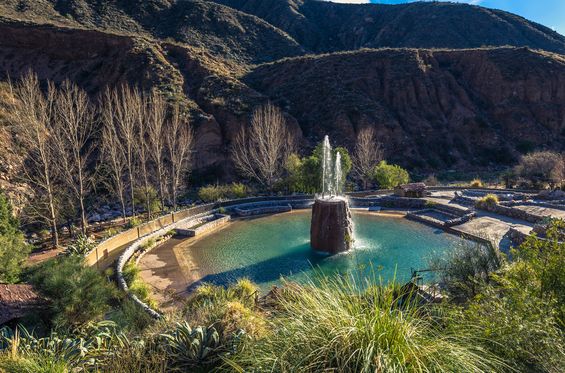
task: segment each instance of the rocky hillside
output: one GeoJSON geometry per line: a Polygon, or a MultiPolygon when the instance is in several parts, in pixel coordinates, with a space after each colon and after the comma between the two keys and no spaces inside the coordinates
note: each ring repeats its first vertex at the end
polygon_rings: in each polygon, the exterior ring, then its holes
{"type": "Polygon", "coordinates": [[[521,48],[496,48],[490,49],[456,50],[394,49],[368,50],[297,58],[260,66],[246,76],[243,80],[257,90],[271,97],[298,120],[306,137],[315,141],[327,133],[345,145],[352,145],[357,130],[364,126],[375,126],[389,158],[405,165],[429,170],[450,167],[480,167],[512,163],[520,152],[536,147],[546,146],[563,149],[565,142],[565,56],[521,48]]]}
{"type": "Polygon", "coordinates": [[[32,68],[41,78],[59,81],[69,77],[95,96],[105,87],[127,82],[147,88],[156,87],[173,99],[184,100],[191,109],[197,137],[195,166],[199,172],[230,173],[228,150],[232,138],[247,121],[253,107],[271,98],[286,110],[288,121],[302,140],[306,151],[327,132],[343,145],[350,146],[357,130],[363,126],[375,126],[386,146],[388,157],[408,167],[425,172],[447,167],[474,169],[512,162],[519,153],[536,147],[565,148],[565,38],[551,30],[508,13],[459,4],[419,3],[398,6],[350,5],[298,0],[142,0],[3,0],[0,9],[0,79],[13,78],[32,68]],[[502,45],[526,46],[530,48],[506,47],[502,45]],[[473,49],[487,44],[495,47],[473,49]]]}
{"type": "Polygon", "coordinates": [[[565,37],[548,28],[507,12],[469,5],[445,2],[419,2],[400,5],[369,4],[363,5],[342,4],[312,0],[213,0],[231,7],[258,16],[289,34],[305,48],[315,52],[326,52],[367,48],[394,47],[429,48],[474,48],[486,46],[526,46],[561,53],[565,53],[565,37]]]}

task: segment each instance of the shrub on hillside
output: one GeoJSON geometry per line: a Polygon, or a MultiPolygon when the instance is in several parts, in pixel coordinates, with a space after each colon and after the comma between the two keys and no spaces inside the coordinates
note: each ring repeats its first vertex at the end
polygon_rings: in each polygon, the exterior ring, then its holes
{"type": "Polygon", "coordinates": [[[19,223],[14,217],[12,211],[12,207],[9,201],[3,193],[0,193],[0,283],[14,283],[19,281],[22,268],[27,257],[31,251],[31,247],[25,243],[24,237],[19,228],[19,223]]]}
{"type": "Polygon", "coordinates": [[[39,291],[50,300],[50,307],[53,314],[53,321],[55,325],[63,327],[79,327],[92,320],[99,319],[109,308],[109,303],[114,294],[114,289],[111,285],[96,269],[85,266],[81,257],[74,256],[61,257],[45,262],[33,271],[30,280],[39,291]]]}
{"type": "Polygon", "coordinates": [[[515,174],[523,179],[528,181],[533,188],[541,188],[545,185],[549,185],[552,187],[559,187],[565,179],[565,157],[559,153],[548,151],[541,151],[539,152],[530,153],[522,157],[519,163],[514,170],[515,174]]]}
{"type": "Polygon", "coordinates": [[[390,189],[394,188],[399,185],[405,184],[409,182],[409,173],[398,165],[389,164],[385,161],[381,161],[375,168],[374,173],[374,179],[378,182],[380,189],[390,189]]]}
{"type": "Polygon", "coordinates": [[[248,191],[247,193],[247,188],[244,184],[240,183],[232,183],[230,187],[230,193],[233,198],[243,198],[247,197],[248,191]]]}
{"type": "Polygon", "coordinates": [[[140,218],[133,216],[135,217],[130,218],[127,224],[126,223],[126,228],[129,229],[134,228],[140,225],[141,225],[142,221],[140,218]]]}
{"type": "Polygon", "coordinates": [[[207,202],[215,202],[224,199],[226,199],[229,193],[229,188],[224,185],[209,185],[200,188],[198,192],[198,196],[202,201],[207,202]]]}

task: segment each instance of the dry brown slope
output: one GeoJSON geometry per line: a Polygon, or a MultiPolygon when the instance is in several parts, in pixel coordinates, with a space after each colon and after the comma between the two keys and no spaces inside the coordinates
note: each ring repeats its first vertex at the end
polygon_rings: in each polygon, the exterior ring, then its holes
{"type": "Polygon", "coordinates": [[[397,5],[373,4],[343,4],[314,0],[213,0],[237,9],[260,17],[289,34],[304,47],[314,52],[323,52],[364,48],[388,47],[435,48],[475,48],[483,46],[526,46],[565,54],[565,37],[548,28],[508,12],[465,4],[445,2],[419,2],[397,5]]]}
{"type": "Polygon", "coordinates": [[[389,158],[411,168],[428,169],[442,169],[459,166],[465,168],[492,166],[512,163],[520,152],[537,146],[565,150],[565,58],[560,55],[520,48],[497,48],[465,50],[423,50],[401,49],[365,50],[327,55],[302,57],[259,66],[243,80],[257,90],[269,96],[286,109],[298,120],[304,133],[312,142],[317,141],[326,133],[343,145],[351,145],[356,132],[363,126],[375,126],[389,158]]]}

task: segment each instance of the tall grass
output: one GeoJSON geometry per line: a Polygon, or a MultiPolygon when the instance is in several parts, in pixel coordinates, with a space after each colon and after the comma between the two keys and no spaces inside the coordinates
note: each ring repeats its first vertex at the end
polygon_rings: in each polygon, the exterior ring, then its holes
{"type": "Polygon", "coordinates": [[[496,371],[503,367],[503,363],[491,354],[477,346],[474,336],[460,332],[456,334],[442,327],[442,321],[427,308],[419,306],[414,302],[406,302],[399,308],[398,287],[377,285],[372,279],[367,283],[361,283],[352,275],[339,277],[323,277],[301,285],[291,285],[280,299],[280,313],[269,321],[268,328],[272,331],[261,338],[243,345],[240,352],[226,361],[225,370],[273,372],[424,372],[432,371],[456,372],[475,372],[496,371]]]}

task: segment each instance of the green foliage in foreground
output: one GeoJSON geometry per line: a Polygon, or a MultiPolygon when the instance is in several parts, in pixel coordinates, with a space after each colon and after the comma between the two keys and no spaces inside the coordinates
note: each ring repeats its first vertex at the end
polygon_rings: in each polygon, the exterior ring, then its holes
{"type": "Polygon", "coordinates": [[[22,268],[31,250],[30,246],[25,243],[23,235],[19,229],[19,223],[14,217],[12,211],[12,207],[6,196],[0,191],[0,283],[14,283],[19,281],[22,268]]]}
{"type": "Polygon", "coordinates": [[[457,251],[447,258],[448,288],[451,292],[450,296],[457,298],[464,292],[468,297],[464,303],[456,305],[448,303],[441,305],[446,312],[452,314],[452,322],[447,325],[456,333],[466,332],[471,324],[482,346],[503,360],[516,371],[560,373],[565,363],[565,338],[564,334],[565,294],[565,245],[561,239],[565,228],[565,221],[553,221],[548,228],[547,239],[531,237],[512,252],[513,261],[509,264],[492,257],[488,250],[457,251]]]}
{"type": "Polygon", "coordinates": [[[457,371],[473,372],[500,370],[503,366],[502,362],[479,345],[474,335],[466,332],[453,333],[441,325],[447,321],[436,317],[434,313],[409,301],[402,307],[398,306],[397,289],[392,286],[376,286],[374,281],[360,283],[352,276],[323,278],[305,285],[293,285],[280,300],[279,312],[267,325],[272,332],[255,341],[247,340],[240,352],[229,359],[229,365],[239,371],[312,372],[332,371],[339,372],[380,372],[457,371]]]}
{"type": "Polygon", "coordinates": [[[82,258],[77,256],[69,256],[59,258],[46,262],[34,271],[30,280],[39,291],[50,300],[50,309],[53,315],[53,321],[56,326],[62,327],[77,328],[93,320],[101,318],[108,309],[110,301],[115,295],[115,290],[105,278],[95,269],[84,266],[82,258]]]}
{"type": "Polygon", "coordinates": [[[378,182],[380,189],[391,189],[396,187],[400,185],[408,183],[410,179],[408,171],[404,170],[404,169],[397,165],[389,164],[385,161],[381,161],[375,168],[374,173],[374,179],[378,182]]]}

